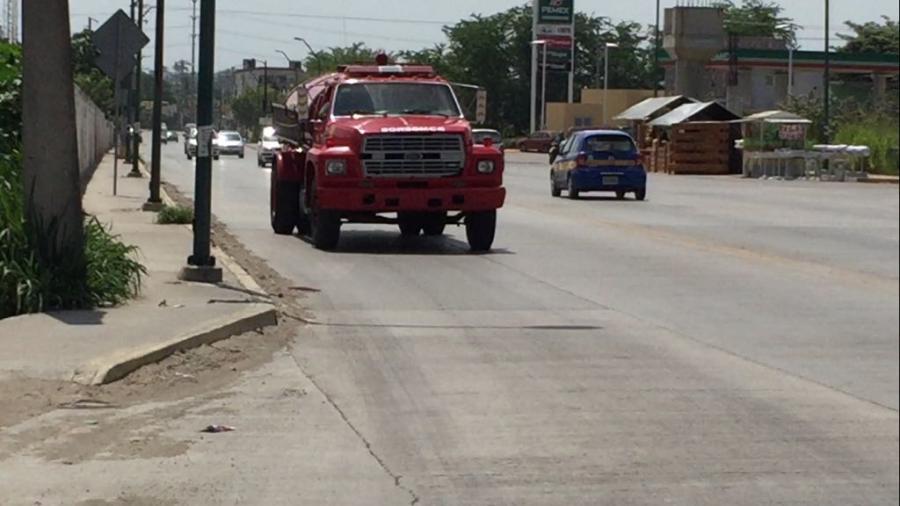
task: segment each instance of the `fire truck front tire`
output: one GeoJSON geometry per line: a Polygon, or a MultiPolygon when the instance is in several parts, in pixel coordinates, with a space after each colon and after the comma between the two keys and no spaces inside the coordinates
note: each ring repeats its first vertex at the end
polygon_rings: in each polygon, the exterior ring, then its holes
{"type": "Polygon", "coordinates": [[[311,228],[310,232],[312,241],[316,248],[322,250],[332,250],[336,248],[340,238],[341,218],[340,213],[324,210],[317,210],[312,215],[310,221],[311,228]]]}
{"type": "Polygon", "coordinates": [[[476,212],[468,214],[465,221],[467,238],[471,251],[476,252],[486,252],[490,250],[495,237],[496,221],[496,210],[482,212],[476,212]]]}
{"type": "Polygon", "coordinates": [[[288,182],[278,180],[276,171],[274,169],[271,174],[270,205],[271,224],[274,232],[279,235],[291,235],[298,223],[300,211],[299,184],[288,182]]]}
{"type": "Polygon", "coordinates": [[[446,213],[428,213],[423,220],[423,231],[424,235],[434,237],[443,235],[446,227],[446,213]]]}
{"type": "Polygon", "coordinates": [[[399,213],[398,218],[398,224],[402,237],[418,237],[422,231],[422,222],[417,214],[413,213],[399,213]]]}

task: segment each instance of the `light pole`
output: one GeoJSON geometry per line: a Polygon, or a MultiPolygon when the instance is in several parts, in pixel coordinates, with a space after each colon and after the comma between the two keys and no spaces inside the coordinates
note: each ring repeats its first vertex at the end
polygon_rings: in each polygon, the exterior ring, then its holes
{"type": "Polygon", "coordinates": [[[295,80],[294,84],[298,84],[299,80],[299,75],[293,61],[290,58],[286,52],[281,50],[276,49],[275,52],[279,53],[285,57],[288,63],[288,68],[294,70],[295,80]]]}
{"type": "MultiPolygon", "coordinates": [[[[793,97],[793,88],[794,80],[793,75],[794,67],[793,60],[795,48],[794,42],[788,33],[786,33],[784,39],[788,52],[788,74],[787,97],[789,98],[793,97]]],[[[788,24],[778,24],[775,29],[782,30],[789,30],[793,27],[788,24]]]]}
{"type": "Polygon", "coordinates": [[[830,123],[830,32],[830,4],[829,0],[825,0],[825,46],[824,81],[824,138],[825,144],[830,144],[831,140],[830,123]]]}
{"type": "Polygon", "coordinates": [[[602,112],[603,126],[606,126],[608,119],[607,117],[608,107],[609,60],[609,50],[612,48],[619,48],[618,44],[610,42],[606,42],[604,49],[604,84],[603,107],[602,112]]]}
{"type": "Polygon", "coordinates": [[[547,95],[546,91],[547,73],[547,46],[548,44],[546,40],[536,40],[531,42],[533,45],[542,47],[542,73],[541,96],[540,129],[546,129],[546,101],[547,95]]]}
{"type": "MultiPolygon", "coordinates": [[[[308,50],[310,56],[316,57],[317,53],[312,47],[304,38],[300,37],[294,37],[294,41],[295,40],[305,45],[308,50]]],[[[322,71],[319,67],[320,63],[317,59],[317,72],[322,71]]],[[[307,68],[307,71],[311,70],[307,68]]]]}

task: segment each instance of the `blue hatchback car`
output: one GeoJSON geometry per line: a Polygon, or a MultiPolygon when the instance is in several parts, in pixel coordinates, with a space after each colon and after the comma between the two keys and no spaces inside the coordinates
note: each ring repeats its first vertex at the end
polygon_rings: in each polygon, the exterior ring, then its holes
{"type": "Polygon", "coordinates": [[[645,169],[642,164],[640,154],[632,138],[624,132],[615,130],[584,130],[575,132],[561,144],[557,157],[550,168],[551,192],[554,197],[559,197],[565,189],[569,198],[577,199],[582,192],[614,192],[619,199],[623,199],[629,193],[633,193],[636,199],[643,201],[646,197],[647,177],[645,169]]]}

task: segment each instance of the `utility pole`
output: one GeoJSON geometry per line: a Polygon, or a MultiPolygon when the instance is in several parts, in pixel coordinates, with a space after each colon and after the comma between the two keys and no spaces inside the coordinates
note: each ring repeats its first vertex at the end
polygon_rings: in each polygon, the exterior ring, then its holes
{"type": "MultiPolygon", "coordinates": [[[[141,93],[143,72],[142,65],[142,49],[137,54],[137,61],[135,69],[134,104],[134,112],[132,146],[132,169],[127,177],[141,178],[142,174],[139,169],[140,157],[141,125],[141,106],[142,100],[141,93]]],[[[144,0],[137,0],[137,26],[143,33],[144,5],[144,0]]]]}
{"type": "MultiPolygon", "coordinates": [[[[532,43],[531,48],[531,79],[530,102],[530,134],[536,131],[537,116],[536,112],[537,104],[538,56],[538,46],[532,43]]],[[[538,1],[534,0],[533,7],[533,14],[532,37],[536,36],[538,17],[538,1]]]]}
{"type": "Polygon", "coordinates": [[[68,1],[37,2],[23,1],[23,84],[22,88],[24,160],[22,164],[26,218],[33,250],[41,263],[51,272],[71,276],[83,284],[87,280],[84,256],[84,236],[76,127],[68,1]],[[53,142],[47,142],[48,132],[52,132],[53,142]]]}
{"type": "Polygon", "coordinates": [[[823,132],[825,144],[831,144],[830,119],[830,29],[830,4],[829,0],[825,0],[825,51],[824,74],[824,117],[825,123],[823,132]]]}
{"type": "Polygon", "coordinates": [[[187,281],[217,283],[222,281],[222,270],[216,266],[216,259],[210,254],[212,150],[212,136],[215,36],[215,0],[202,0],[201,4],[199,50],[199,73],[197,111],[198,140],[195,175],[195,209],[193,253],[188,259],[188,266],[182,269],[180,278],[187,281]]]}
{"type": "Polygon", "coordinates": [[[267,60],[263,60],[264,65],[263,80],[263,100],[262,113],[264,117],[267,114],[268,106],[268,67],[267,60]]]}
{"type": "Polygon", "coordinates": [[[653,71],[654,81],[653,87],[654,93],[654,97],[658,97],[659,93],[660,72],[659,56],[661,44],[660,29],[660,0],[656,0],[656,18],[655,29],[654,54],[654,73],[653,71]]]}
{"type": "Polygon", "coordinates": [[[194,109],[196,108],[196,88],[197,84],[196,77],[196,52],[197,30],[197,0],[192,0],[192,12],[191,19],[192,23],[191,42],[191,67],[189,97],[191,98],[189,108],[194,109]]]}
{"type": "Polygon", "coordinates": [[[156,0],[155,40],[154,63],[154,93],[152,129],[151,164],[151,174],[149,188],[150,196],[142,208],[146,211],[158,211],[162,206],[160,191],[161,177],[161,134],[162,112],[163,80],[163,65],[165,10],[165,0],[156,0]]]}

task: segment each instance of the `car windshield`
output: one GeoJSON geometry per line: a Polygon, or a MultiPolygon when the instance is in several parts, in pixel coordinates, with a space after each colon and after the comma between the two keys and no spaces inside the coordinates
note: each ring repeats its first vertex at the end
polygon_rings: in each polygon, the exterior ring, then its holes
{"type": "Polygon", "coordinates": [[[461,115],[451,90],[449,86],[438,84],[412,83],[355,83],[340,86],[336,94],[333,112],[334,116],[351,116],[357,114],[398,115],[434,115],[456,117],[461,115]]]}
{"type": "Polygon", "coordinates": [[[619,135],[597,135],[585,139],[584,150],[589,153],[606,152],[625,152],[630,153],[635,150],[634,146],[631,140],[627,137],[619,135]]]}
{"type": "Polygon", "coordinates": [[[478,132],[474,134],[476,142],[483,143],[485,139],[490,138],[496,144],[500,143],[502,139],[500,134],[495,132],[478,132]]]}
{"type": "Polygon", "coordinates": [[[278,142],[278,138],[273,135],[264,135],[261,140],[265,143],[271,143],[278,142]]]}
{"type": "Polygon", "coordinates": [[[224,133],[219,136],[221,140],[234,141],[240,141],[241,139],[240,135],[236,133],[224,133]]]}

